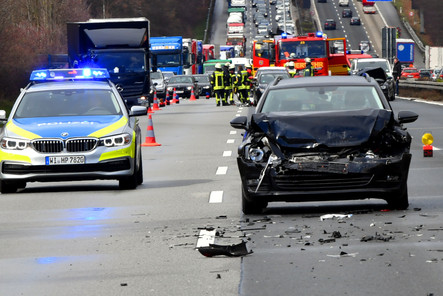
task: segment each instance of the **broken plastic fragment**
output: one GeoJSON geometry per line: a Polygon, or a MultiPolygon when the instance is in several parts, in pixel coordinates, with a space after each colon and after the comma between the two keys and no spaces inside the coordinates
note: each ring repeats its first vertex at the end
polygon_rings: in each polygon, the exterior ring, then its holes
{"type": "Polygon", "coordinates": [[[328,219],[341,219],[348,218],[352,217],[352,214],[344,215],[346,214],[328,214],[320,216],[320,221],[322,221],[328,219]]]}
{"type": "Polygon", "coordinates": [[[247,246],[245,241],[242,241],[241,243],[233,245],[221,245],[211,244],[208,246],[198,248],[198,251],[203,255],[207,257],[211,257],[221,255],[232,257],[244,256],[252,253],[252,250],[248,250],[247,246]]]}

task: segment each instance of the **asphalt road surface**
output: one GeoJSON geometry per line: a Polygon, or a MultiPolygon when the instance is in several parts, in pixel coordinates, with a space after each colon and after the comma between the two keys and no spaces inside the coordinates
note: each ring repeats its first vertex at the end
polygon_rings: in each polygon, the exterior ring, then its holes
{"type": "MultiPolygon", "coordinates": [[[[443,295],[441,277],[443,265],[443,231],[441,219],[443,209],[442,152],[438,148],[443,137],[440,115],[443,107],[398,99],[392,103],[395,110],[415,110],[421,117],[408,126],[413,138],[413,157],[409,179],[410,208],[405,211],[385,211],[386,202],[377,200],[311,203],[272,203],[263,215],[245,216],[241,213],[240,181],[236,163],[236,148],[242,139],[241,132],[230,127],[229,121],[238,115],[246,115],[253,109],[239,106],[216,107],[212,99],[184,100],[180,104],[165,107],[152,115],[155,139],[161,146],[143,148],[144,183],[135,190],[119,191],[117,181],[62,182],[58,183],[30,183],[26,189],[15,194],[0,195],[0,295],[152,295],[432,295],[443,295]],[[212,243],[223,245],[237,244],[244,240],[253,253],[243,257],[204,257],[196,250],[196,246],[212,243]],[[436,147],[433,158],[423,158],[421,136],[426,131],[434,133],[436,147]],[[351,215],[343,219],[320,219],[327,214],[351,215]]],[[[148,117],[141,117],[141,126],[147,128],[148,117]]]]}

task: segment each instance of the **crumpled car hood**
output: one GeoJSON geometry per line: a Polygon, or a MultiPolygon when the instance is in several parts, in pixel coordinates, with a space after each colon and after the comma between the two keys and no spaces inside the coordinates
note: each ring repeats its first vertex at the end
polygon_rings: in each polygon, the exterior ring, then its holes
{"type": "Polygon", "coordinates": [[[362,109],[364,110],[311,113],[295,112],[261,113],[253,114],[251,121],[251,131],[262,131],[273,141],[283,147],[296,148],[306,148],[318,146],[318,145],[330,147],[347,147],[358,146],[368,141],[371,137],[376,135],[388,125],[393,116],[391,111],[382,109],[362,109]]]}

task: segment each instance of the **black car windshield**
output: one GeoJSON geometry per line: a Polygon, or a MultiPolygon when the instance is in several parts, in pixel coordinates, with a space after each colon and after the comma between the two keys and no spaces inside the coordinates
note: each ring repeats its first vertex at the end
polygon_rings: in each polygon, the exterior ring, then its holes
{"type": "Polygon", "coordinates": [[[169,83],[193,83],[193,81],[191,77],[189,76],[174,76],[169,79],[169,83]]]}
{"type": "Polygon", "coordinates": [[[342,111],[364,109],[368,108],[379,109],[384,109],[383,104],[374,86],[314,86],[312,87],[289,88],[283,89],[270,89],[266,96],[261,111],[261,113],[294,111],[301,112],[324,111],[342,111]]]}
{"type": "Polygon", "coordinates": [[[68,89],[66,90],[52,90],[26,93],[20,103],[15,113],[14,118],[52,117],[76,116],[109,115],[121,115],[122,111],[115,96],[111,91],[105,90],[77,89],[68,89]]]}

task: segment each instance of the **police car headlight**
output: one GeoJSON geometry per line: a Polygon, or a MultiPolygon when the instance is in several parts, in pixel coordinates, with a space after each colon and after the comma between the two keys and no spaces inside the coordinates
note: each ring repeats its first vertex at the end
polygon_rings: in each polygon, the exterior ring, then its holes
{"type": "Polygon", "coordinates": [[[103,146],[110,147],[121,146],[130,144],[132,140],[132,136],[128,134],[119,134],[121,135],[116,135],[112,136],[104,137],[100,139],[100,145],[103,146]]]}
{"type": "Polygon", "coordinates": [[[22,150],[26,149],[29,145],[30,141],[22,139],[4,137],[4,138],[1,139],[1,144],[0,144],[2,149],[13,150],[22,150]]]}

